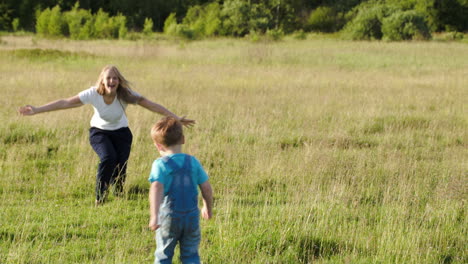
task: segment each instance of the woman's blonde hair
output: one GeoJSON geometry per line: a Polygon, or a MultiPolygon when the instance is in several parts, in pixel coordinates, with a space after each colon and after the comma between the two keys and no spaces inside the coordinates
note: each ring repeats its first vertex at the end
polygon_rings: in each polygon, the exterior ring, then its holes
{"type": "Polygon", "coordinates": [[[131,91],[132,91],[130,83],[119,71],[116,66],[110,65],[106,65],[102,70],[96,83],[97,90],[98,94],[103,95],[105,94],[105,87],[104,83],[105,73],[108,71],[113,71],[117,76],[119,80],[119,86],[117,89],[117,96],[119,100],[122,100],[127,103],[134,104],[138,102],[142,97],[134,95],[131,91]]]}

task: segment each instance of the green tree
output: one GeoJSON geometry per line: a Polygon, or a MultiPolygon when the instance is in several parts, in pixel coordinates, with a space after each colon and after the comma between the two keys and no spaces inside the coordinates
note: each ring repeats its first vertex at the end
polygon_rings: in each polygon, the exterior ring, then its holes
{"type": "Polygon", "coordinates": [[[16,19],[13,19],[12,24],[12,28],[14,32],[17,32],[19,29],[20,22],[18,18],[14,18],[16,19]]]}
{"type": "Polygon", "coordinates": [[[153,31],[153,20],[150,18],[146,18],[145,21],[144,25],[143,32],[145,35],[150,35],[153,31]]]}
{"type": "Polygon", "coordinates": [[[59,5],[56,5],[55,7],[51,9],[50,14],[48,26],[48,35],[53,37],[57,37],[64,36],[67,34],[66,29],[66,23],[62,15],[61,9],[59,5]]]}
{"type": "Polygon", "coordinates": [[[182,22],[182,24],[188,27],[193,33],[195,38],[213,36],[216,34],[218,34],[221,26],[220,11],[220,7],[218,3],[213,3],[203,6],[199,6],[197,5],[190,8],[182,22]]]}
{"type": "Polygon", "coordinates": [[[224,35],[243,36],[249,32],[249,19],[250,7],[248,2],[240,0],[228,0],[224,2],[223,7],[221,11],[221,19],[223,24],[222,31],[224,35]]]}
{"type": "Polygon", "coordinates": [[[36,25],[36,32],[40,35],[44,36],[48,35],[49,31],[49,27],[48,27],[50,19],[51,10],[48,8],[38,12],[38,15],[36,25]]]}
{"type": "Polygon", "coordinates": [[[176,15],[175,13],[171,13],[166,19],[164,23],[163,31],[164,33],[169,35],[173,35],[176,33],[177,23],[176,15]]]}
{"type": "Polygon", "coordinates": [[[205,13],[203,7],[199,6],[200,5],[196,5],[194,6],[193,6],[188,10],[186,15],[182,21],[182,24],[188,27],[194,33],[196,37],[201,37],[205,36],[205,19],[204,21],[205,13]]]}
{"type": "Polygon", "coordinates": [[[75,39],[91,39],[91,34],[90,25],[94,24],[93,17],[89,10],[79,9],[79,3],[77,2],[73,8],[73,9],[69,11],[64,13],[65,19],[68,26],[68,30],[70,38],[75,39]]]}
{"type": "Polygon", "coordinates": [[[121,39],[125,39],[127,35],[128,31],[127,26],[127,18],[123,14],[119,14],[115,17],[116,25],[118,28],[118,38],[121,39]]]}
{"type": "Polygon", "coordinates": [[[423,39],[429,39],[431,36],[429,27],[423,15],[414,10],[408,11],[402,11],[396,12],[389,16],[384,19],[382,25],[383,39],[387,40],[396,41],[402,40],[423,39]]]}
{"type": "Polygon", "coordinates": [[[0,30],[7,30],[9,29],[12,22],[11,17],[12,11],[7,4],[4,3],[0,3],[0,30]]]}
{"type": "Polygon", "coordinates": [[[112,38],[112,29],[111,27],[109,14],[101,9],[100,8],[95,16],[94,27],[94,36],[92,37],[99,38],[112,38]]]}
{"type": "Polygon", "coordinates": [[[329,32],[333,32],[341,29],[344,25],[344,21],[343,14],[338,12],[332,8],[326,6],[322,6],[312,11],[307,22],[307,28],[312,31],[329,32]]]}
{"type": "Polygon", "coordinates": [[[208,4],[205,8],[205,35],[208,36],[212,36],[218,34],[220,30],[222,23],[220,17],[220,12],[221,8],[219,4],[216,2],[215,2],[208,4]]]}

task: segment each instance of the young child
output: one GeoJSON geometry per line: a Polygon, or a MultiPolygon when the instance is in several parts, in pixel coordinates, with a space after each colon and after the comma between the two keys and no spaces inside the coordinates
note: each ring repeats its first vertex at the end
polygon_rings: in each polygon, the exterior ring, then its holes
{"type": "Polygon", "coordinates": [[[150,215],[149,228],[156,231],[156,240],[157,246],[155,254],[155,263],[172,263],[175,247],[179,242],[181,263],[201,263],[198,251],[201,238],[199,222],[200,212],[198,206],[198,193],[197,186],[201,189],[203,204],[201,211],[202,218],[209,220],[212,216],[212,189],[206,173],[200,163],[195,157],[182,153],[182,146],[185,142],[182,123],[173,117],[165,117],[156,123],[151,130],[152,139],[161,156],[153,162],[149,180],[151,184],[149,195],[150,207],[150,215]]]}

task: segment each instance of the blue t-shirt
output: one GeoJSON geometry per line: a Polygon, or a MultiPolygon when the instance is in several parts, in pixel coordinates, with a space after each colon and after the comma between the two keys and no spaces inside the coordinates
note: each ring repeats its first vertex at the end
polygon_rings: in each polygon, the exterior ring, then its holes
{"type": "MultiPolygon", "coordinates": [[[[177,165],[182,166],[186,156],[191,156],[191,172],[192,182],[196,185],[194,186],[198,194],[198,185],[202,184],[208,180],[208,176],[202,166],[200,162],[194,157],[187,154],[181,153],[177,153],[166,156],[173,160],[177,165]]],[[[162,158],[158,158],[153,162],[151,171],[148,180],[152,183],[156,181],[162,183],[164,186],[164,196],[168,193],[172,180],[171,174],[172,170],[163,160],[162,158]]]]}

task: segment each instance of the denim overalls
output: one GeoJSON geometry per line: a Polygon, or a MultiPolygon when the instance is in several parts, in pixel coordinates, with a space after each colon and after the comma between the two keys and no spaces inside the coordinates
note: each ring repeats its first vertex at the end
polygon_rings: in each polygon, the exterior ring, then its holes
{"type": "Polygon", "coordinates": [[[180,258],[183,263],[200,263],[198,248],[201,238],[199,223],[199,212],[196,186],[193,182],[191,175],[191,156],[185,154],[185,159],[182,166],[177,165],[170,157],[163,157],[163,161],[172,171],[170,174],[173,179],[168,192],[165,196],[160,208],[159,219],[160,226],[156,233],[157,248],[155,254],[155,263],[172,263],[172,259],[177,242],[180,242],[180,258]]]}

